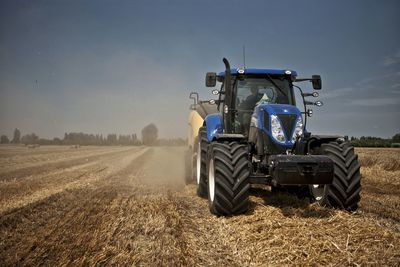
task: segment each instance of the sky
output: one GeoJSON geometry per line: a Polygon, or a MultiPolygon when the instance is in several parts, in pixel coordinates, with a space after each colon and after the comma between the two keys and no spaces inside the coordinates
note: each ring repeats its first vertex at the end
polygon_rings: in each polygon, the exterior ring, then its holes
{"type": "MultiPolygon", "coordinates": [[[[325,103],[323,107],[314,107],[314,114],[308,124],[308,130],[316,134],[337,134],[353,136],[370,136],[391,137],[400,131],[400,15],[400,1],[377,1],[360,0],[344,1],[311,0],[297,1],[192,1],[188,0],[150,1],[113,1],[109,0],[73,1],[50,0],[44,1],[0,0],[0,133],[11,137],[15,127],[24,134],[33,132],[44,138],[63,137],[65,132],[140,134],[142,128],[149,123],[157,124],[160,137],[186,137],[190,101],[188,97],[191,91],[198,91],[202,99],[212,99],[211,90],[204,85],[206,71],[223,71],[222,57],[228,58],[233,67],[243,67],[243,44],[246,49],[246,67],[287,69],[296,70],[300,77],[309,77],[314,74],[321,74],[323,87],[319,99],[325,103]]],[[[298,84],[306,91],[312,91],[309,82],[298,84]]]]}

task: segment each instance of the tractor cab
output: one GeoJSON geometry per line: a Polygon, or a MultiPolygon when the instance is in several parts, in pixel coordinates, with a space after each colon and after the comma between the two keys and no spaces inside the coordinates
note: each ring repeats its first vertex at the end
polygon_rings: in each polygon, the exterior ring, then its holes
{"type": "MultiPolygon", "coordinates": [[[[258,116],[260,109],[274,109],[278,108],[282,109],[282,105],[294,107],[295,103],[292,81],[296,79],[296,72],[288,70],[266,69],[231,69],[229,82],[226,78],[226,72],[222,72],[217,75],[215,80],[222,82],[221,88],[218,93],[220,96],[218,101],[220,111],[225,111],[222,113],[231,113],[231,133],[247,136],[252,140],[255,136],[256,128],[265,129],[270,127],[261,127],[262,125],[266,126],[262,118],[258,116]],[[221,107],[223,102],[225,105],[223,110],[221,107]]],[[[301,117],[300,112],[295,113],[301,117]]],[[[212,73],[207,74],[212,76],[212,73]]]]}
{"type": "Polygon", "coordinates": [[[234,119],[233,131],[247,136],[249,135],[251,123],[251,119],[255,110],[256,106],[265,105],[277,105],[281,104],[288,105],[295,105],[295,101],[292,86],[292,71],[263,69],[248,69],[244,70],[238,69],[232,79],[233,103],[235,112],[234,119]]]}

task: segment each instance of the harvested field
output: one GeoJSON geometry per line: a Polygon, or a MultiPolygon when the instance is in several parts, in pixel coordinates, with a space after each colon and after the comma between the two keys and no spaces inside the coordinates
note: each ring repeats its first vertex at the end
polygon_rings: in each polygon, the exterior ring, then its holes
{"type": "Polygon", "coordinates": [[[41,147],[30,149],[24,147],[0,146],[0,266],[42,265],[46,266],[67,265],[202,266],[321,265],[400,265],[400,149],[357,149],[362,166],[362,195],[361,208],[354,214],[321,207],[287,195],[273,195],[267,187],[252,190],[251,208],[247,214],[230,218],[216,217],[209,214],[207,201],[196,197],[194,185],[185,186],[183,182],[183,162],[184,148],[150,147],[82,147],[78,149],[67,147],[41,147]]]}

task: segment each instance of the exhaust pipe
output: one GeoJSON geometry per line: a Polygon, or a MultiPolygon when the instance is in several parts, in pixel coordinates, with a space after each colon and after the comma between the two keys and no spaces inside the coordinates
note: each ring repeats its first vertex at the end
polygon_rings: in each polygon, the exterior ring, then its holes
{"type": "MultiPolygon", "coordinates": [[[[226,58],[223,58],[223,62],[225,66],[225,77],[224,81],[225,93],[225,97],[224,106],[226,104],[228,108],[228,112],[224,115],[226,116],[224,121],[226,133],[232,133],[232,126],[234,122],[234,116],[233,111],[234,103],[233,90],[231,82],[231,76],[232,78],[231,70],[229,62],[226,58]]],[[[225,110],[225,106],[223,108],[223,110],[225,110]]]]}

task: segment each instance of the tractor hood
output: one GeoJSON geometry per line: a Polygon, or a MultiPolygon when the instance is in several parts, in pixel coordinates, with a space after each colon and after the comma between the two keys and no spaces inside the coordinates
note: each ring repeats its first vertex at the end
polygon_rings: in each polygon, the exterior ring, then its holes
{"type": "Polygon", "coordinates": [[[257,121],[256,125],[252,125],[261,129],[268,135],[275,144],[286,147],[287,148],[291,148],[294,144],[293,137],[301,131],[300,135],[303,131],[303,124],[302,119],[301,112],[296,106],[283,104],[259,104],[255,109],[252,120],[253,122],[257,121]]]}
{"type": "Polygon", "coordinates": [[[259,104],[257,108],[261,109],[270,114],[293,114],[300,115],[301,113],[299,109],[296,106],[284,104],[259,104]]]}

